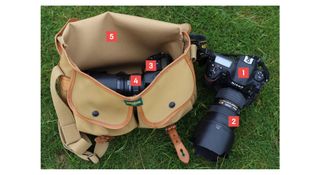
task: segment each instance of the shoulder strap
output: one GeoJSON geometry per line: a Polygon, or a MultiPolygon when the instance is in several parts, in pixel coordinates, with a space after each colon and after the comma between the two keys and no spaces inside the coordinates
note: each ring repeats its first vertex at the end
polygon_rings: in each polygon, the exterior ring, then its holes
{"type": "Polygon", "coordinates": [[[87,135],[78,131],[73,115],[70,109],[60,97],[57,92],[56,86],[58,78],[64,75],[59,66],[55,66],[52,71],[50,85],[51,93],[54,106],[57,114],[58,120],[58,126],[60,137],[64,147],[75,154],[81,158],[85,160],[91,161],[94,163],[98,163],[100,158],[103,156],[107,149],[110,141],[106,139],[104,142],[96,142],[93,154],[87,150],[93,145],[87,135]]]}

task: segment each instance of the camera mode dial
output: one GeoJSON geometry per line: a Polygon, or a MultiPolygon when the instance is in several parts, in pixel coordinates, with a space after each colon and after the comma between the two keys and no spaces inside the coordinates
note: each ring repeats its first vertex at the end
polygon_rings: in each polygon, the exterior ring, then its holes
{"type": "Polygon", "coordinates": [[[254,78],[256,81],[260,82],[264,81],[265,78],[263,72],[259,70],[258,69],[255,73],[254,78]]]}

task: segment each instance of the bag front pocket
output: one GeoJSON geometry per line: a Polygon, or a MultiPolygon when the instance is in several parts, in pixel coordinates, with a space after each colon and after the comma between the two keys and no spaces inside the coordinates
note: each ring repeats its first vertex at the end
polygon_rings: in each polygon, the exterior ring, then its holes
{"type": "MultiPolygon", "coordinates": [[[[121,96],[115,93],[111,92],[111,90],[101,86],[102,85],[92,79],[82,72],[74,71],[73,75],[71,78],[71,83],[70,88],[67,95],[68,103],[73,112],[75,116],[79,117],[83,120],[95,125],[106,128],[111,129],[120,129],[127,126],[132,119],[133,111],[133,107],[125,105],[124,100],[121,96]]],[[[130,127],[137,127],[131,124],[130,127]]]]}
{"type": "Polygon", "coordinates": [[[166,68],[159,76],[152,85],[152,87],[148,87],[147,91],[142,94],[143,105],[138,107],[139,127],[152,127],[159,128],[164,127],[171,123],[171,121],[176,121],[182,117],[182,115],[177,115],[180,113],[185,113],[184,111],[190,111],[190,102],[194,102],[195,88],[195,82],[193,72],[188,63],[186,59],[190,58],[186,55],[178,60],[177,60],[166,68]],[[176,116],[181,116],[177,119],[176,116]]]}

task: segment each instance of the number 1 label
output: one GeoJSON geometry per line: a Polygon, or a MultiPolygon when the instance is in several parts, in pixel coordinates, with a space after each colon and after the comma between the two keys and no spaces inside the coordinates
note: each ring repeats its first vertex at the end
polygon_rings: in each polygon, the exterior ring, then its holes
{"type": "Polygon", "coordinates": [[[239,127],[239,124],[240,120],[239,116],[229,116],[228,119],[228,126],[231,127],[239,127]]]}
{"type": "Polygon", "coordinates": [[[238,78],[245,78],[245,79],[249,78],[249,68],[247,67],[239,67],[238,70],[238,78]]]}

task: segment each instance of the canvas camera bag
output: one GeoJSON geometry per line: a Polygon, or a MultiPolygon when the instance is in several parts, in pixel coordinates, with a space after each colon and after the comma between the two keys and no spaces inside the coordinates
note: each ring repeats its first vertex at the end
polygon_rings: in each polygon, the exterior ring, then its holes
{"type": "Polygon", "coordinates": [[[97,16],[81,20],[71,19],[66,24],[55,36],[56,48],[60,56],[60,61],[52,70],[50,86],[53,102],[58,118],[59,133],[64,147],[83,159],[97,163],[106,151],[110,140],[114,137],[126,134],[136,128],[165,128],[170,136],[180,160],[185,163],[189,163],[189,154],[182,142],[176,130],[175,123],[191,110],[196,98],[196,85],[195,74],[191,57],[191,47],[189,35],[191,28],[189,24],[175,24],[128,15],[107,12],[97,16]],[[161,52],[169,53],[174,60],[157,75],[150,85],[139,94],[134,96],[124,96],[103,85],[83,71],[89,69],[101,67],[109,67],[108,72],[124,72],[128,74],[141,70],[141,65],[149,56],[161,52]],[[107,31],[116,32],[116,41],[112,42],[105,41],[107,31]],[[95,136],[94,142],[90,140],[87,134],[95,136]],[[87,151],[91,146],[95,146],[93,152],[87,151]],[[172,102],[175,104],[173,108],[168,105],[172,102]],[[97,116],[92,115],[96,112],[97,116]]]}

